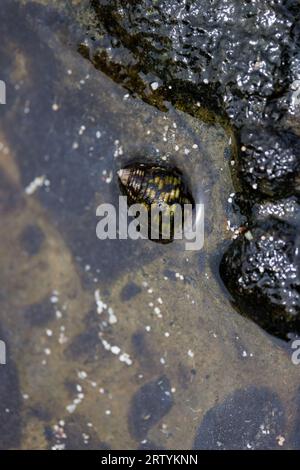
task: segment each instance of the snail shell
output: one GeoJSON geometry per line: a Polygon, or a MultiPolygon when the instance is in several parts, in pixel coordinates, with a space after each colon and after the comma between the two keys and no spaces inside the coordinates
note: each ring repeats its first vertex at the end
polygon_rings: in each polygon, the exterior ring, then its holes
{"type": "Polygon", "coordinates": [[[128,198],[129,205],[136,203],[143,204],[149,212],[149,221],[159,225],[158,237],[152,238],[149,231],[148,235],[151,240],[167,243],[173,240],[175,231],[182,230],[184,221],[184,213],[183,209],[175,224],[175,214],[179,215],[178,206],[182,208],[186,203],[194,208],[194,202],[183,179],[182,174],[176,169],[147,165],[139,163],[128,166],[118,171],[118,175],[122,191],[128,198]],[[157,209],[163,214],[168,216],[167,220],[172,224],[164,223],[159,213],[155,214],[151,213],[152,208],[157,209]]]}
{"type": "Polygon", "coordinates": [[[128,196],[130,203],[139,203],[144,204],[149,210],[152,205],[157,205],[163,207],[167,206],[190,204],[194,205],[193,200],[184,181],[181,173],[176,169],[167,168],[142,164],[135,164],[126,167],[118,171],[118,175],[123,192],[128,196]]]}

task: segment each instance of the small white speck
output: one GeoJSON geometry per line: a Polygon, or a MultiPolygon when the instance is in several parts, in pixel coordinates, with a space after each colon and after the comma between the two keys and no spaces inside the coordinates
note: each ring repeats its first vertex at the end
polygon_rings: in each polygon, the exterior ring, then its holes
{"type": "Polygon", "coordinates": [[[161,316],[161,311],[159,307],[155,307],[154,309],[154,313],[158,316],[161,316]]]}
{"type": "Polygon", "coordinates": [[[38,188],[42,187],[45,181],[45,175],[43,175],[35,178],[25,189],[25,193],[28,195],[32,195],[38,188]]]}
{"type": "Polygon", "coordinates": [[[181,280],[184,280],[184,276],[181,274],[177,272],[175,273],[175,277],[181,280]]]}
{"type": "Polygon", "coordinates": [[[118,346],[112,346],[111,349],[110,349],[113,354],[118,355],[119,355],[119,354],[121,350],[118,346]]]}
{"type": "Polygon", "coordinates": [[[132,361],[130,357],[127,353],[122,353],[119,357],[119,359],[120,361],[125,363],[129,366],[132,365],[132,361]]]}
{"type": "Polygon", "coordinates": [[[151,85],[150,85],[153,91],[157,90],[159,86],[159,83],[157,82],[152,82],[151,85]]]}
{"type": "Polygon", "coordinates": [[[283,446],[285,441],[286,440],[284,436],[277,436],[276,439],[278,443],[279,446],[283,446]]]}
{"type": "Polygon", "coordinates": [[[250,230],[248,230],[245,234],[245,238],[250,241],[253,240],[253,236],[250,230]]]}
{"type": "Polygon", "coordinates": [[[58,297],[56,295],[52,295],[50,298],[50,302],[53,304],[57,303],[58,301],[58,297]]]}
{"type": "Polygon", "coordinates": [[[109,317],[108,320],[109,324],[113,324],[117,323],[117,318],[115,314],[114,313],[113,309],[110,306],[108,309],[108,313],[109,317]]]}
{"type": "Polygon", "coordinates": [[[57,319],[61,319],[62,317],[62,313],[58,310],[54,313],[56,313],[56,317],[57,319]]]}
{"type": "Polygon", "coordinates": [[[76,409],[76,404],[72,403],[73,404],[68,405],[66,408],[66,409],[71,415],[76,409]]]}
{"type": "Polygon", "coordinates": [[[77,375],[78,375],[78,378],[83,380],[87,378],[87,373],[84,371],[79,371],[77,375]]]}
{"type": "Polygon", "coordinates": [[[81,126],[78,132],[79,135],[83,135],[84,131],[85,133],[86,127],[87,126],[82,125],[81,126]]]}

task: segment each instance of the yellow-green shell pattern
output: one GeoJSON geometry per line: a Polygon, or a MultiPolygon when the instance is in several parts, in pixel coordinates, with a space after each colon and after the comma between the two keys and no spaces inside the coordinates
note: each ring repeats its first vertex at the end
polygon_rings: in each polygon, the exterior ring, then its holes
{"type": "Polygon", "coordinates": [[[149,214],[149,220],[153,225],[158,226],[157,236],[153,237],[149,230],[148,235],[151,240],[167,243],[174,239],[174,235],[178,230],[182,231],[184,222],[184,205],[194,208],[194,202],[181,173],[176,168],[166,168],[159,166],[153,166],[140,163],[128,166],[118,171],[119,179],[122,191],[128,198],[129,205],[137,203],[145,206],[149,214]],[[175,215],[178,216],[175,222],[175,215]],[[181,214],[179,211],[179,206],[181,209],[181,214]],[[167,219],[163,219],[163,217],[167,216],[167,219]]]}
{"type": "Polygon", "coordinates": [[[127,195],[130,203],[137,203],[144,204],[149,210],[154,204],[163,207],[167,205],[172,207],[175,203],[181,206],[187,204],[195,205],[189,192],[186,184],[180,171],[174,168],[166,168],[159,166],[153,166],[140,163],[128,166],[118,171],[120,183],[123,193],[127,195]]]}

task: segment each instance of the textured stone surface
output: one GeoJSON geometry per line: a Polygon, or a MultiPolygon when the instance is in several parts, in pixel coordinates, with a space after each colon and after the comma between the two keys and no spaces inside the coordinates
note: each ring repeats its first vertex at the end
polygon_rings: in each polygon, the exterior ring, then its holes
{"type": "MultiPolygon", "coordinates": [[[[7,84],[9,101],[1,108],[0,163],[1,171],[0,209],[1,213],[0,236],[0,300],[1,338],[6,340],[10,349],[8,365],[0,367],[2,396],[14,411],[9,434],[1,437],[1,446],[23,448],[150,448],[191,449],[204,416],[214,407],[220,405],[237,390],[253,387],[260,390],[266,387],[280,400],[287,422],[273,421],[273,429],[286,439],[283,448],[289,447],[288,436],[297,433],[295,398],[299,387],[299,370],[291,362],[289,349],[277,344],[254,324],[237,315],[218,280],[218,264],[224,249],[222,240],[231,236],[226,229],[227,196],[234,191],[228,164],[233,152],[228,143],[233,134],[214,120],[204,123],[202,117],[212,117],[195,103],[194,87],[187,95],[174,88],[179,103],[185,102],[186,108],[162,97],[161,90],[144,94],[134,86],[133,96],[127,96],[132,83],[129,72],[119,82],[112,72],[120,69],[108,63],[105,74],[93,67],[78,54],[77,48],[93,18],[85,12],[89,2],[21,1],[2,0],[0,30],[1,77],[7,84]],[[115,173],[129,156],[142,156],[177,165],[188,177],[195,199],[206,197],[206,242],[203,252],[186,253],[179,244],[162,247],[150,242],[111,241],[99,242],[95,235],[97,205],[102,202],[115,203],[119,194],[115,173]],[[143,389],[165,375],[169,379],[173,404],[165,414],[157,414],[151,427],[131,435],[128,419],[134,399],[143,389]],[[28,226],[38,226],[44,235],[43,242],[31,257],[24,248],[24,232],[28,226]],[[133,296],[125,289],[134,284],[140,292],[133,296]]],[[[142,82],[147,84],[160,79],[150,74],[142,82]]],[[[202,96],[210,99],[205,87],[202,96]]],[[[140,407],[140,417],[147,408],[140,407]]],[[[126,48],[119,48],[125,57],[126,48]]]]}

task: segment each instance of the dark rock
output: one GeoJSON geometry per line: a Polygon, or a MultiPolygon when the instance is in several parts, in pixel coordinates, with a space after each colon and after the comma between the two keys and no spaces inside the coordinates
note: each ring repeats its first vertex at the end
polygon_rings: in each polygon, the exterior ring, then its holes
{"type": "Polygon", "coordinates": [[[292,195],[300,191],[300,138],[291,132],[272,129],[243,128],[241,132],[242,152],[239,160],[240,166],[241,180],[251,189],[252,193],[259,192],[267,196],[275,198],[292,195]]]}
{"type": "Polygon", "coordinates": [[[25,320],[29,322],[33,326],[41,327],[44,326],[49,322],[55,318],[55,313],[54,308],[47,296],[43,301],[30,305],[24,309],[22,313],[24,316],[25,320]]]}
{"type": "Polygon", "coordinates": [[[0,327],[0,340],[5,342],[6,350],[6,364],[0,364],[0,449],[5,450],[13,448],[17,448],[20,446],[21,432],[21,421],[20,417],[21,399],[19,380],[17,369],[10,354],[8,342],[0,327]]]}
{"type": "Polygon", "coordinates": [[[170,410],[173,404],[173,400],[169,381],[166,376],[163,376],[158,379],[142,386],[136,393],[132,399],[128,419],[130,432],[134,438],[142,440],[147,435],[148,431],[164,417],[170,410]]]}
{"type": "Polygon", "coordinates": [[[260,222],[232,243],[221,262],[220,269],[221,278],[241,310],[268,332],[286,340],[289,333],[300,333],[300,243],[299,230],[296,226],[271,218],[264,222],[260,222]]]}
{"type": "Polygon", "coordinates": [[[121,292],[121,294],[120,296],[122,301],[128,301],[130,300],[140,293],[142,289],[136,284],[134,282],[130,282],[124,286],[121,292]]]}
{"type": "Polygon", "coordinates": [[[226,398],[224,402],[212,408],[205,414],[196,436],[194,444],[194,449],[209,450],[216,449],[223,450],[272,449],[279,448],[276,439],[284,430],[284,413],[281,402],[276,394],[267,388],[259,388],[251,387],[247,389],[238,390],[226,398]]]}
{"type": "Polygon", "coordinates": [[[45,237],[45,236],[43,232],[38,226],[34,225],[28,225],[23,231],[20,238],[21,244],[23,248],[26,252],[27,254],[32,256],[38,253],[40,250],[45,237]]]}

